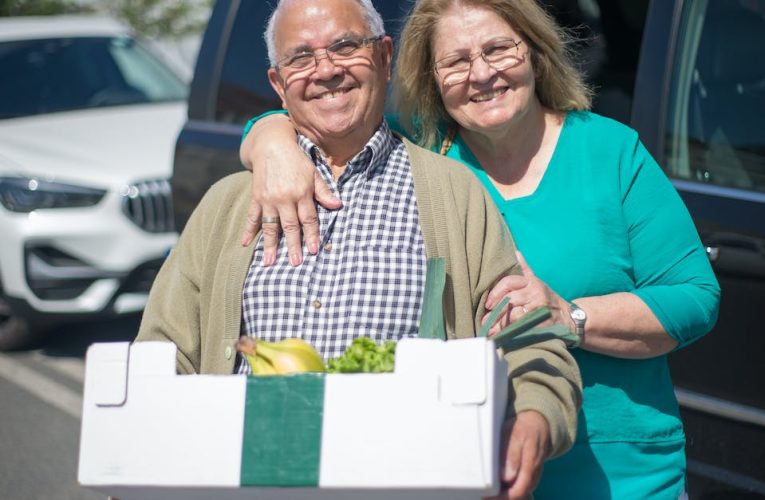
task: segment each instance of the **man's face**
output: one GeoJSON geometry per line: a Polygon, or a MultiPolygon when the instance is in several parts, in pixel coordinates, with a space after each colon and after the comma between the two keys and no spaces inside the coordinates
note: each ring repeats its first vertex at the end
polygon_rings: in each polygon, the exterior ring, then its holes
{"type": "Polygon", "coordinates": [[[319,61],[307,69],[297,70],[284,66],[269,69],[269,80],[299,130],[330,154],[337,144],[361,148],[373,134],[382,120],[386,85],[389,79],[392,53],[392,41],[388,36],[377,42],[360,48],[349,58],[332,62],[323,49],[341,40],[351,39],[358,40],[371,37],[361,8],[356,2],[345,0],[292,0],[285,5],[277,21],[275,32],[275,43],[278,62],[298,53],[318,51],[319,61]]]}

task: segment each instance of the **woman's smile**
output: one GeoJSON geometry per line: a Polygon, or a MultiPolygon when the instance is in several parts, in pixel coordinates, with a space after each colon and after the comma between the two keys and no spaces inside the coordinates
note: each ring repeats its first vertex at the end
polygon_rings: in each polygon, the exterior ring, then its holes
{"type": "Polygon", "coordinates": [[[470,101],[476,103],[481,103],[494,100],[503,95],[509,90],[510,87],[504,86],[499,88],[488,91],[482,91],[482,92],[473,94],[470,98],[470,101]]]}

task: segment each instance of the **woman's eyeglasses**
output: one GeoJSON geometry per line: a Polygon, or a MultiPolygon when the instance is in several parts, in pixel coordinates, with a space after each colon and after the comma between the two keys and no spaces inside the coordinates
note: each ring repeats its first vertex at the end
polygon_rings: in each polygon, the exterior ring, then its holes
{"type": "Polygon", "coordinates": [[[462,83],[468,79],[474,61],[480,56],[490,67],[497,71],[502,71],[518,64],[523,60],[519,55],[519,47],[522,42],[511,39],[498,39],[477,53],[467,54],[453,53],[435,62],[434,69],[444,85],[450,86],[462,83]]]}

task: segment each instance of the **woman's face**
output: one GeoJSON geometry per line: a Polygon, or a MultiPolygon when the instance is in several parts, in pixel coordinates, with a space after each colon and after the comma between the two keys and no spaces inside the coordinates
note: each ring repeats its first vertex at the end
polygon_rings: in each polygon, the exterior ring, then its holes
{"type": "Polygon", "coordinates": [[[453,56],[472,59],[471,69],[463,82],[450,84],[442,78],[448,71],[439,71],[436,78],[446,110],[465,129],[479,133],[495,135],[521,121],[536,100],[535,93],[534,71],[531,65],[528,45],[510,25],[491,10],[457,4],[451,6],[443,15],[436,26],[432,43],[434,61],[451,60],[453,56]],[[505,69],[498,71],[490,65],[479,55],[482,50],[490,49],[500,41],[509,39],[522,43],[517,48],[518,61],[505,69]]]}

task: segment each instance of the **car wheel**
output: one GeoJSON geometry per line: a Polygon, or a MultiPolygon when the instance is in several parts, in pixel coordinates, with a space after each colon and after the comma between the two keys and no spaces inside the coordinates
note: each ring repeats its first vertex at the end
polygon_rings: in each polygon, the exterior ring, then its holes
{"type": "Polygon", "coordinates": [[[30,346],[41,336],[41,332],[27,319],[13,314],[7,303],[0,297],[0,351],[19,350],[30,346]]]}

